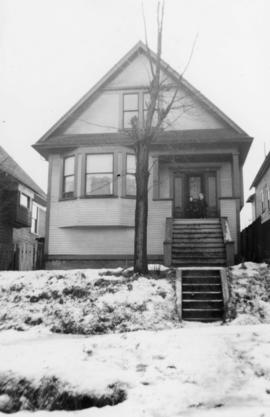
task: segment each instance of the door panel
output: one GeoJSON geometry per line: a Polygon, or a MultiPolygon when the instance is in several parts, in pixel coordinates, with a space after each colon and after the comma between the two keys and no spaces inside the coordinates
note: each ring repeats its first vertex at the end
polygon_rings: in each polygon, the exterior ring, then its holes
{"type": "Polygon", "coordinates": [[[184,217],[184,179],[183,175],[178,175],[174,177],[174,217],[184,217]]]}
{"type": "Polygon", "coordinates": [[[207,217],[217,217],[217,187],[216,174],[214,173],[207,173],[205,176],[206,188],[206,192],[207,212],[207,217]]]}

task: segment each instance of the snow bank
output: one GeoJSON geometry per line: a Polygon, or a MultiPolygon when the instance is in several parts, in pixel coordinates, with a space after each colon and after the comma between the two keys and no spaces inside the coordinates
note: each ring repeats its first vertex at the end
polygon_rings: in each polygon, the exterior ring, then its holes
{"type": "Polygon", "coordinates": [[[235,266],[230,269],[230,283],[231,297],[229,307],[230,315],[233,320],[232,324],[247,324],[270,323],[270,268],[266,263],[259,264],[251,262],[246,262],[235,266]]]}
{"type": "Polygon", "coordinates": [[[143,329],[160,329],[174,327],[177,323],[175,304],[175,295],[173,285],[170,280],[139,277],[130,278],[119,276],[120,270],[112,271],[118,276],[110,275],[99,276],[101,272],[106,274],[106,270],[73,270],[69,271],[42,271],[20,272],[0,272],[0,329],[10,329],[25,330],[34,326],[44,326],[54,332],[61,333],[88,334],[98,334],[110,332],[120,332],[143,329]]]}

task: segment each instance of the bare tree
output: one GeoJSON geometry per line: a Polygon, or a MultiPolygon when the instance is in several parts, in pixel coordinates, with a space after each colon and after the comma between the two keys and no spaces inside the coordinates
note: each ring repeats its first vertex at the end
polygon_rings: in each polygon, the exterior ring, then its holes
{"type": "Polygon", "coordinates": [[[149,157],[150,147],[162,133],[166,127],[170,127],[169,114],[177,108],[179,116],[188,110],[190,106],[179,93],[182,78],[190,62],[194,50],[195,42],[194,43],[189,59],[184,70],[177,80],[173,83],[166,77],[162,71],[162,43],[165,0],[159,0],[157,6],[157,50],[154,58],[151,52],[148,43],[145,16],[143,15],[145,31],[145,38],[147,50],[147,54],[150,70],[150,79],[148,91],[149,99],[146,105],[145,117],[143,123],[136,117],[131,118],[131,134],[134,144],[136,160],[136,197],[135,220],[134,259],[134,272],[143,273],[148,273],[147,250],[147,234],[148,212],[148,193],[149,171],[149,157]]]}

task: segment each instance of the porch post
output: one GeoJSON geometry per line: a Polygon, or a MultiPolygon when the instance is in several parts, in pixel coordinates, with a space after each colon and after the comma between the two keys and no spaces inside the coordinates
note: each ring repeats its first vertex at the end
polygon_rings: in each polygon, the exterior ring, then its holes
{"type": "Polygon", "coordinates": [[[239,153],[234,153],[232,154],[233,166],[233,187],[234,197],[236,198],[240,198],[241,196],[241,177],[240,170],[239,157],[239,153]]]}

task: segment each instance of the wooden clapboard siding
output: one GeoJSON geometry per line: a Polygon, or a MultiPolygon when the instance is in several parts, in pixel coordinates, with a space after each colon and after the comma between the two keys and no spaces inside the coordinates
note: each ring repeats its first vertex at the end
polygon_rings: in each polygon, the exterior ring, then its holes
{"type": "MultiPolygon", "coordinates": [[[[149,61],[145,55],[141,54],[135,57],[118,75],[93,97],[84,103],[80,112],[75,113],[72,118],[64,123],[58,131],[61,135],[97,133],[107,133],[114,132],[122,128],[123,94],[127,92],[138,92],[140,95],[140,111],[142,111],[142,93],[147,90],[149,85],[149,61]]],[[[189,107],[190,110],[185,112],[179,118],[179,109],[172,109],[167,120],[170,125],[170,130],[207,129],[217,129],[226,127],[226,123],[219,118],[212,112],[205,108],[194,95],[187,91],[184,87],[180,87],[178,93],[177,99],[181,99],[182,104],[189,107]]],[[[163,99],[170,101],[172,92],[163,93],[163,99]]],[[[173,83],[173,79],[167,73],[165,77],[173,83]]]]}
{"type": "Polygon", "coordinates": [[[232,184],[232,167],[230,162],[225,162],[221,164],[220,171],[220,196],[223,197],[232,197],[233,193],[232,184]]]}

